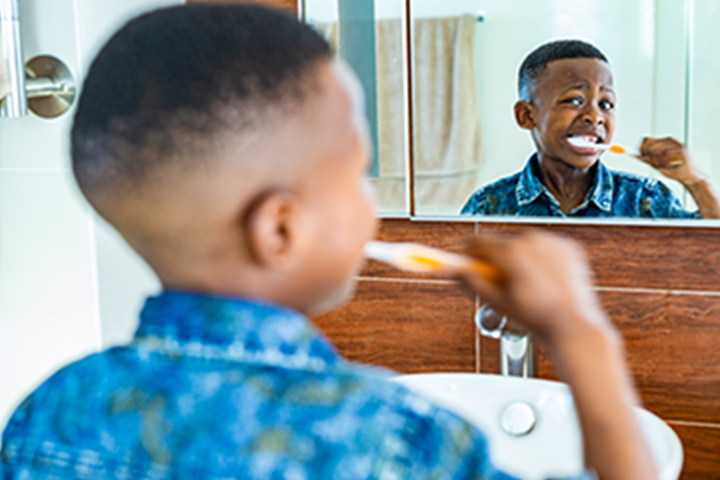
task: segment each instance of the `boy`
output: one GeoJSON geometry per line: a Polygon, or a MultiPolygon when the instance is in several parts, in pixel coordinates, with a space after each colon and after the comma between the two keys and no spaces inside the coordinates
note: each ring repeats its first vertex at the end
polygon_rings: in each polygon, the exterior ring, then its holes
{"type": "MultiPolygon", "coordinates": [[[[336,304],[347,296],[363,260],[363,245],[373,237],[376,225],[365,174],[368,163],[367,132],[357,80],[331,56],[327,43],[309,28],[280,13],[256,6],[196,5],[161,10],[135,19],[118,32],[101,51],[87,75],[71,134],[74,175],[88,200],[156,271],[164,286],[163,294],[147,300],[132,344],[92,355],[56,373],[18,408],[4,432],[0,479],[126,478],[179,479],[431,479],[509,478],[491,467],[482,435],[462,419],[434,407],[387,379],[387,374],[345,362],[303,316],[336,304]]],[[[606,479],[650,479],[655,474],[631,407],[637,400],[624,369],[618,338],[598,307],[589,285],[587,266],[575,245],[558,239],[537,235],[509,242],[479,238],[474,248],[505,271],[507,281],[501,290],[471,272],[447,271],[532,328],[551,346],[564,377],[573,385],[582,425],[594,434],[585,437],[588,463],[606,479]]]]}
{"type": "Polygon", "coordinates": [[[639,159],[651,165],[667,177],[679,181],[695,199],[699,210],[693,213],[683,209],[678,199],[666,185],[654,179],[608,169],[599,159],[603,151],[595,148],[574,146],[570,139],[574,137],[593,143],[607,144],[611,141],[615,125],[613,80],[607,58],[594,46],[578,40],[559,40],[540,46],[526,57],[519,70],[519,100],[514,107],[516,122],[522,128],[530,131],[537,150],[522,171],[494,182],[473,193],[461,210],[461,214],[574,217],[720,218],[720,199],[706,177],[695,168],[683,145],[671,138],[658,139],[646,138],[642,142],[639,159]]]}

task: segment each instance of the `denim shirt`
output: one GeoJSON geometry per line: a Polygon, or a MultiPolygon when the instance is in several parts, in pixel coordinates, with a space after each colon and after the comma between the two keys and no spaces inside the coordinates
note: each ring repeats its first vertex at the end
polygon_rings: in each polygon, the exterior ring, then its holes
{"type": "Polygon", "coordinates": [[[245,479],[490,479],[497,480],[511,478],[491,466],[482,434],[462,419],[434,406],[387,379],[389,372],[353,364],[339,357],[327,340],[299,313],[259,301],[213,297],[177,292],[166,292],[147,300],[141,314],[140,324],[132,344],[91,355],[60,370],[29,396],[15,412],[4,431],[0,467],[0,479],[144,479],[148,480],[245,479]]]}
{"type": "Polygon", "coordinates": [[[609,169],[599,159],[596,163],[594,181],[584,201],[568,213],[563,213],[559,202],[537,178],[537,154],[534,154],[520,172],[504,178],[479,189],[470,196],[461,210],[461,215],[492,215],[515,216],[560,217],[618,217],[667,219],[690,218],[700,218],[699,213],[685,210],[679,200],[667,186],[656,179],[609,169]]]}

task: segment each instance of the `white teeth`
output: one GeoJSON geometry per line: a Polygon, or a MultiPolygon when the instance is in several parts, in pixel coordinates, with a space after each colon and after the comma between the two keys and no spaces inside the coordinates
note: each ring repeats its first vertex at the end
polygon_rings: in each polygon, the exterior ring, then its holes
{"type": "Polygon", "coordinates": [[[584,136],[574,136],[568,138],[568,142],[576,147],[581,148],[596,148],[598,145],[597,140],[598,142],[599,138],[595,136],[588,136],[582,135],[584,136]]]}
{"type": "Polygon", "coordinates": [[[589,143],[598,143],[600,139],[598,136],[592,135],[576,135],[578,136],[573,136],[570,138],[575,138],[582,139],[584,142],[589,143]]]}

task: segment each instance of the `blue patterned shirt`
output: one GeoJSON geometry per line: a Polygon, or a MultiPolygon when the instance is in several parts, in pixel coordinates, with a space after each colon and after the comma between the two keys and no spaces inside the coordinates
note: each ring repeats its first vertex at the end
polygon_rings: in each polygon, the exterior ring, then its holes
{"type": "Polygon", "coordinates": [[[135,338],[130,345],[113,348],[87,357],[58,371],[21,404],[4,430],[0,469],[0,480],[114,479],[179,480],[281,479],[296,480],[325,479],[508,479],[490,465],[483,435],[465,421],[447,411],[436,408],[398,384],[386,380],[390,373],[344,361],[301,314],[255,300],[230,299],[167,291],[146,301],[135,338]]]}
{"type": "Polygon", "coordinates": [[[685,210],[679,200],[667,186],[656,179],[609,169],[600,161],[596,161],[594,182],[582,203],[566,214],[562,212],[560,204],[541,182],[536,174],[538,167],[536,153],[530,159],[521,171],[481,188],[472,194],[461,210],[461,215],[491,215],[514,216],[559,217],[617,217],[667,219],[690,218],[700,218],[699,213],[685,210]]]}

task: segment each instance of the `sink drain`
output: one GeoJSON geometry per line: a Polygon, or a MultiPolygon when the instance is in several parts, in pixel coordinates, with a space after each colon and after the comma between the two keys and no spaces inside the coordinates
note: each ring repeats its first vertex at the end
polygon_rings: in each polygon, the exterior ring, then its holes
{"type": "Polygon", "coordinates": [[[503,410],[501,414],[500,421],[503,430],[510,435],[517,437],[523,436],[529,434],[533,429],[538,421],[535,412],[532,406],[525,402],[521,401],[516,401],[507,405],[503,410]]]}

